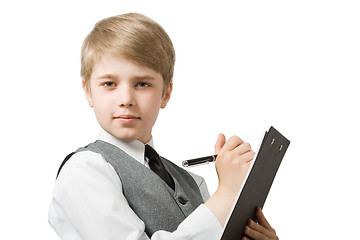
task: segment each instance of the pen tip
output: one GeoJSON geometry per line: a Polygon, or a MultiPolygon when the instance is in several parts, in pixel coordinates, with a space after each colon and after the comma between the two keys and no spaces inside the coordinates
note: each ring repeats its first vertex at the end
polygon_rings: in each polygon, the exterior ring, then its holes
{"type": "Polygon", "coordinates": [[[182,164],[184,167],[188,167],[188,161],[183,161],[182,164]]]}

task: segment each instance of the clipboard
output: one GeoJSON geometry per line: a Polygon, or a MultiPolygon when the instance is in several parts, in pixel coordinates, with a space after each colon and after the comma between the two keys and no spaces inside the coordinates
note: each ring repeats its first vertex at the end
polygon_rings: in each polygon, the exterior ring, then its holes
{"type": "Polygon", "coordinates": [[[248,220],[251,219],[257,222],[255,213],[256,207],[263,207],[278,169],[290,143],[291,142],[273,127],[270,127],[269,131],[266,132],[263,138],[257,154],[250,170],[238,196],[237,201],[228,220],[225,225],[224,231],[220,240],[226,240],[243,239],[245,226],[248,224],[248,220]]]}

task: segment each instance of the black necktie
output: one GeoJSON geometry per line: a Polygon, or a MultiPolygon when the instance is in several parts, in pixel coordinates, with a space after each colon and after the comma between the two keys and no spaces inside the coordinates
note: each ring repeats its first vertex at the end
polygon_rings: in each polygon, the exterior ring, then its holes
{"type": "Polygon", "coordinates": [[[149,160],[149,166],[152,171],[153,171],[169,185],[173,190],[175,189],[175,185],[173,180],[169,173],[166,171],[165,167],[160,158],[159,154],[149,145],[145,145],[145,155],[149,160]]]}

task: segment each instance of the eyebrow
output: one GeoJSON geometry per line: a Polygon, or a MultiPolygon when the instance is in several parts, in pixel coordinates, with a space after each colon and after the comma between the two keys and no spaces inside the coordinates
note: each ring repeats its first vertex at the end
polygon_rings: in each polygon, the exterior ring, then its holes
{"type": "Polygon", "coordinates": [[[144,79],[149,80],[154,80],[156,79],[152,76],[148,75],[141,75],[143,76],[139,75],[141,76],[136,76],[132,79],[137,80],[146,80],[144,79]]]}
{"type": "Polygon", "coordinates": [[[95,77],[96,80],[105,79],[107,78],[112,79],[116,78],[114,75],[110,74],[106,74],[102,75],[95,77]]]}
{"type": "MultiPolygon", "coordinates": [[[[137,75],[139,76],[135,76],[131,79],[136,80],[155,80],[155,78],[153,76],[149,75],[137,75]]],[[[105,74],[103,75],[102,75],[95,77],[95,80],[108,79],[117,79],[117,76],[116,76],[112,74],[105,74]]]]}

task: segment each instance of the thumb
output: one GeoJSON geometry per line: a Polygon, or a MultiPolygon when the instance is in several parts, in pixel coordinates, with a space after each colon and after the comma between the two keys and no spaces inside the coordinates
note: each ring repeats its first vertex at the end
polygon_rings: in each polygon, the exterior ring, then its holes
{"type": "Polygon", "coordinates": [[[224,134],[219,134],[217,140],[216,144],[215,145],[215,154],[218,154],[226,142],[226,138],[225,138],[224,134]]]}

